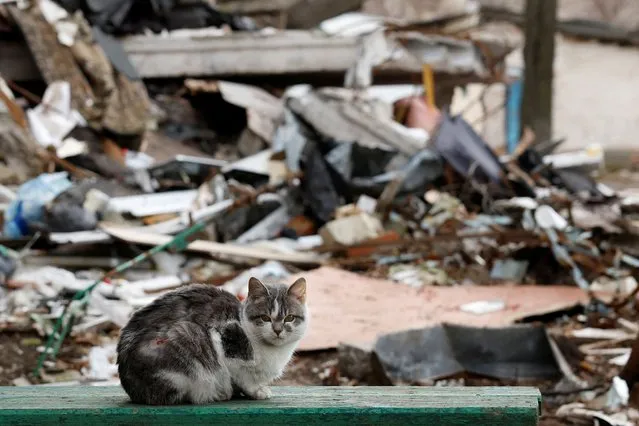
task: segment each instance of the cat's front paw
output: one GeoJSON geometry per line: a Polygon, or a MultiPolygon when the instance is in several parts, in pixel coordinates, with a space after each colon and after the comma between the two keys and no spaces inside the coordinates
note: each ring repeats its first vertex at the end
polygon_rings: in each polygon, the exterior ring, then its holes
{"type": "Polygon", "coordinates": [[[272,393],[270,388],[266,386],[261,386],[254,392],[253,397],[254,399],[259,400],[264,400],[269,399],[272,397],[272,393]]]}

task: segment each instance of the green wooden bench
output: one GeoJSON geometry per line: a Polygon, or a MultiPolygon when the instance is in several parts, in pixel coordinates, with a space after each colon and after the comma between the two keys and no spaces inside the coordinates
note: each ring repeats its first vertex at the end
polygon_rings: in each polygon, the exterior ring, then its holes
{"type": "Polygon", "coordinates": [[[0,387],[0,426],[17,425],[154,425],[317,425],[321,424],[368,425],[378,424],[386,426],[393,425],[471,426],[506,425],[528,426],[537,425],[540,412],[541,395],[537,389],[518,387],[463,388],[427,387],[273,387],[273,399],[265,401],[238,400],[202,406],[157,407],[132,405],[120,387],[56,386],[34,386],[30,387],[0,387]]]}

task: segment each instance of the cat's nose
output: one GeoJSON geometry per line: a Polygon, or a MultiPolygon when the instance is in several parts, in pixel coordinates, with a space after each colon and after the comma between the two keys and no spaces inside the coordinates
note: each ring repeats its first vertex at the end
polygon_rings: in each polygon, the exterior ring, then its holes
{"type": "Polygon", "coordinates": [[[277,328],[275,328],[273,329],[276,335],[279,336],[281,334],[282,330],[283,329],[277,328]]]}

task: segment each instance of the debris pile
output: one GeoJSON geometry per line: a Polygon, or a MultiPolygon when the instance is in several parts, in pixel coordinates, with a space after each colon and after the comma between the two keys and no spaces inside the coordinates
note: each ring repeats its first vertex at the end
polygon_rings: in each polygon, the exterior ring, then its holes
{"type": "MultiPolygon", "coordinates": [[[[561,141],[542,141],[526,130],[513,153],[493,149],[464,117],[440,108],[442,93],[435,90],[439,75],[460,76],[460,87],[470,80],[503,80],[503,59],[511,48],[469,33],[467,20],[439,18],[424,31],[408,31],[406,24],[356,15],[370,30],[358,39],[358,57],[346,73],[343,87],[290,86],[282,90],[228,81],[189,78],[177,83],[144,81],[115,35],[161,31],[194,28],[226,27],[226,31],[257,30],[253,21],[212,8],[207,2],[147,2],[117,1],[98,9],[93,2],[44,1],[5,5],[0,17],[21,33],[47,86],[41,98],[25,85],[0,77],[0,143],[4,149],[0,169],[3,218],[0,251],[0,333],[37,333],[28,340],[39,355],[35,374],[11,379],[17,384],[52,382],[95,384],[118,383],[113,353],[119,330],[135,310],[174,288],[194,282],[219,286],[244,299],[249,277],[286,282],[299,273],[309,280],[309,300],[316,320],[300,351],[338,349],[339,359],[321,374],[336,382],[441,385],[450,380],[542,381],[547,395],[578,395],[581,401],[559,407],[556,416],[603,419],[629,404],[630,390],[639,376],[637,357],[629,353],[637,332],[635,308],[639,262],[639,194],[630,190],[615,191],[592,178],[600,160],[599,151],[560,152],[561,141]],[[373,72],[398,55],[423,74],[425,85],[389,99],[371,84],[373,72]]],[[[323,22],[319,28],[336,32],[347,15],[323,22]]],[[[624,410],[625,422],[636,421],[636,411],[624,410]]],[[[616,417],[609,424],[626,424],[616,417]]]]}

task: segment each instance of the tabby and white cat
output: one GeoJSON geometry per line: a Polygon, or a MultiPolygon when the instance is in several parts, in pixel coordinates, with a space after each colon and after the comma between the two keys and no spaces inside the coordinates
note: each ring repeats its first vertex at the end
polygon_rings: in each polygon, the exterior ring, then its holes
{"type": "Polygon", "coordinates": [[[228,400],[241,393],[252,399],[268,399],[272,395],[268,385],[281,375],[308,327],[309,315],[306,305],[306,282],[302,277],[291,285],[265,285],[255,278],[250,278],[248,298],[242,303],[229,293],[209,285],[194,284],[170,292],[134,313],[128,323],[122,330],[117,349],[119,375],[122,386],[134,403],[157,405],[166,405],[188,403],[198,404],[228,400]]]}

